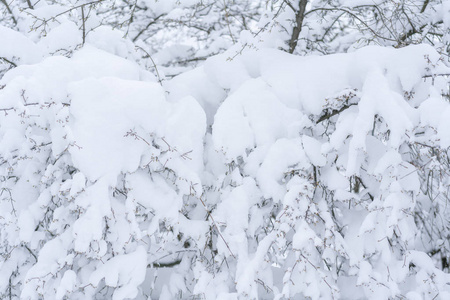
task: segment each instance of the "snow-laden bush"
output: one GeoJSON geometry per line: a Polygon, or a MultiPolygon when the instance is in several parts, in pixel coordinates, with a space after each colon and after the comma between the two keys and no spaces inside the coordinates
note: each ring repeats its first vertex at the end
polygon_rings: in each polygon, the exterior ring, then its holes
{"type": "MultiPolygon", "coordinates": [[[[369,47],[351,53],[317,57],[300,57],[269,49],[240,51],[241,45],[208,60],[204,65],[161,84],[148,72],[124,57],[130,51],[126,41],[110,48],[99,39],[88,40],[85,46],[62,56],[48,56],[50,43],[35,43],[16,32],[1,29],[0,35],[24,40],[14,48],[0,47],[1,54],[14,60],[19,66],[7,72],[0,81],[0,254],[0,294],[2,298],[44,299],[144,299],[150,298],[171,299],[296,299],[300,298],[385,299],[397,297],[411,299],[447,299],[450,295],[449,257],[448,164],[450,105],[441,94],[448,94],[447,70],[434,48],[422,45],[396,49],[369,47]],[[19,52],[26,43],[31,51],[19,52]]],[[[101,28],[99,37],[113,36],[112,32],[101,28]]]]}
{"type": "MultiPolygon", "coordinates": [[[[22,66],[10,71],[2,78],[0,127],[1,135],[1,252],[4,256],[1,265],[0,285],[2,297],[19,296],[26,298],[62,299],[67,294],[70,298],[85,299],[95,294],[98,286],[115,287],[114,299],[132,298],[138,295],[138,288],[145,278],[147,267],[164,265],[160,256],[176,249],[184,251],[182,240],[200,235],[192,229],[206,227],[190,225],[190,220],[180,217],[178,212],[186,209],[183,205],[183,195],[201,195],[201,183],[199,175],[203,167],[203,138],[206,128],[206,120],[202,107],[191,97],[183,98],[179,104],[166,101],[165,92],[149,73],[140,70],[136,64],[94,48],[87,46],[70,57],[49,57],[39,64],[22,66]],[[188,228],[180,232],[177,227],[188,228]],[[167,250],[160,247],[167,244],[167,250]]],[[[113,293],[106,288],[101,292],[105,295],[113,293]]]]}

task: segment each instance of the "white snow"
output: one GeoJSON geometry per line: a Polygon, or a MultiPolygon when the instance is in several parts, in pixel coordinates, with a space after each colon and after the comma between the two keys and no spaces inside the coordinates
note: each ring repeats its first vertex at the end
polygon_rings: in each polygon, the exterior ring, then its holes
{"type": "MultiPolygon", "coordinates": [[[[448,69],[433,46],[413,45],[397,49],[374,45],[346,53],[318,56],[297,56],[270,47],[282,43],[281,35],[241,33],[239,41],[226,52],[209,58],[201,66],[170,79],[164,75],[174,54],[187,55],[191,46],[178,46],[178,41],[164,45],[169,52],[156,55],[156,63],[167,62],[165,67],[155,65],[146,70],[150,58],[137,55],[132,41],[123,37],[123,32],[101,25],[98,14],[87,23],[89,33],[84,44],[78,21],[78,10],[52,18],[65,10],[65,6],[36,3],[36,9],[26,9],[45,19],[45,32],[25,34],[0,25],[0,57],[13,62],[0,75],[0,299],[10,292],[23,299],[151,299],[203,298],[210,299],[376,299],[405,298],[418,299],[449,298],[450,278],[442,259],[450,248],[448,240],[448,148],[450,144],[450,109],[448,101],[448,69]],[[158,77],[149,72],[160,67],[158,77]]],[[[139,1],[151,17],[183,18],[197,1],[139,1]]],[[[222,32],[208,50],[218,51],[230,43],[222,32]]],[[[349,9],[374,1],[341,2],[349,9]]],[[[31,18],[19,19],[18,29],[30,26],[31,18]]]]}

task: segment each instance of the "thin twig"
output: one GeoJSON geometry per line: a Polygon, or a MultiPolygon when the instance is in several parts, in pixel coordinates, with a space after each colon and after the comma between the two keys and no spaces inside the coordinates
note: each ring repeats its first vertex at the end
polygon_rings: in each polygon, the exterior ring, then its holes
{"type": "Polygon", "coordinates": [[[305,13],[304,16],[306,16],[314,12],[323,11],[341,11],[346,13],[353,17],[355,19],[362,23],[368,30],[372,32],[373,35],[381,39],[390,41],[397,42],[397,40],[386,37],[381,36],[374,30],[364,21],[359,17],[350,11],[342,8],[334,7],[336,8],[319,8],[313,9],[305,13]]]}
{"type": "MultiPolygon", "coordinates": [[[[217,224],[214,219],[212,215],[213,214],[209,214],[209,218],[210,217],[213,224],[222,240],[228,249],[230,253],[233,258],[236,258],[228,244],[221,233],[220,229],[218,228],[217,224]]],[[[208,210],[203,200],[202,200],[201,197],[198,198],[207,212],[208,212],[208,210]]]]}
{"type": "Polygon", "coordinates": [[[155,69],[158,79],[159,84],[162,86],[162,80],[158,71],[158,69],[155,62],[154,61],[149,53],[144,49],[140,46],[136,46],[136,48],[142,50],[147,56],[144,58],[149,58],[151,61],[155,69]]]}

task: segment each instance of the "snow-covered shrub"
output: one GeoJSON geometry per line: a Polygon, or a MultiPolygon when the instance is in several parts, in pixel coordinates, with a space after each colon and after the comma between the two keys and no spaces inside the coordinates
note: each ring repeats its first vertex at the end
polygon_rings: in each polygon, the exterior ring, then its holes
{"type": "MultiPolygon", "coordinates": [[[[450,213],[448,209],[450,126],[448,79],[450,71],[439,52],[431,46],[417,45],[398,49],[372,46],[342,54],[300,57],[276,49],[280,37],[291,32],[270,32],[270,26],[258,37],[244,31],[227,52],[207,59],[203,65],[167,80],[151,57],[139,57],[145,46],[122,38],[122,33],[99,25],[106,8],[111,3],[36,3],[32,8],[23,3],[9,4],[15,21],[1,22],[23,32],[28,25],[37,30],[25,34],[0,26],[0,298],[11,299],[381,299],[446,299],[450,297],[450,213]],[[89,18],[76,20],[82,6],[89,18]]],[[[134,3],[145,16],[145,4],[168,12],[175,1],[134,3]]],[[[181,1],[183,11],[169,12],[183,17],[196,5],[195,1],[181,1]]],[[[265,15],[276,25],[288,26],[283,14],[265,15]]],[[[229,17],[230,2],[225,0],[222,13],[229,17]]],[[[127,13],[134,6],[124,5],[116,8],[127,13]]],[[[218,26],[218,39],[229,26],[218,26]]],[[[145,23],[141,18],[128,33],[145,23]]],[[[443,18],[432,19],[441,27],[443,18]]]]}
{"type": "Polygon", "coordinates": [[[270,50],[245,54],[226,63],[219,57],[206,63],[204,69],[223,88],[229,90],[229,96],[219,105],[213,121],[211,138],[214,150],[207,161],[221,161],[222,169],[212,170],[218,191],[207,192],[218,206],[212,214],[217,223],[225,225],[221,233],[228,245],[218,244],[218,251],[227,257],[236,252],[236,294],[249,297],[284,298],[302,296],[314,298],[393,298],[397,296],[427,298],[448,297],[450,276],[441,270],[448,270],[448,265],[441,265],[448,255],[440,252],[441,247],[448,247],[448,220],[446,181],[441,175],[439,201],[429,197],[423,175],[436,170],[436,160],[444,158],[434,153],[447,148],[447,119],[444,114],[450,105],[439,97],[447,91],[447,81],[430,75],[449,73],[431,47],[416,46],[397,50],[375,47],[365,48],[353,53],[323,57],[301,58],[270,50]],[[443,106],[430,106],[430,102],[438,102],[443,106]],[[427,215],[439,211],[439,217],[427,215]],[[439,233],[429,234],[430,227],[439,233]],[[440,254],[431,258],[426,253],[440,254]]]}
{"type": "MultiPolygon", "coordinates": [[[[97,287],[116,287],[114,299],[136,296],[146,273],[147,265],[163,263],[157,259],[177,248],[184,249],[180,240],[189,239],[189,233],[178,232],[179,222],[192,229],[189,221],[178,216],[183,209],[183,196],[200,194],[201,184],[198,173],[202,168],[203,138],[206,126],[203,110],[192,98],[185,97],[179,105],[166,102],[163,88],[155,82],[153,76],[139,69],[135,64],[91,47],[85,47],[70,59],[63,57],[51,57],[39,64],[19,67],[7,73],[2,80],[1,152],[2,162],[1,172],[2,204],[1,226],[2,252],[5,256],[1,268],[1,286],[3,298],[10,294],[18,296],[20,288],[23,298],[62,298],[67,294],[80,299],[93,294],[97,287]],[[159,248],[167,243],[176,244],[164,250],[159,248]],[[147,254],[154,251],[155,257],[147,254]]],[[[111,293],[107,288],[102,293],[111,293]]]]}

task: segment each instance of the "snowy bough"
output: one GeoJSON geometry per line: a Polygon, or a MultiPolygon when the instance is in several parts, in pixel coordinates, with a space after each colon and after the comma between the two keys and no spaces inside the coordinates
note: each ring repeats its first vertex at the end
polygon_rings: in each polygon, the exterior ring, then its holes
{"type": "MultiPolygon", "coordinates": [[[[448,192],[449,188],[450,105],[447,98],[449,70],[432,47],[423,45],[395,49],[367,47],[351,53],[316,57],[301,57],[269,49],[239,51],[240,45],[207,60],[203,66],[159,84],[154,76],[110,49],[128,49],[126,41],[115,40],[117,47],[102,47],[93,40],[67,56],[18,57],[18,67],[6,72],[0,81],[0,254],[0,298],[25,299],[303,299],[449,299],[450,293],[449,261],[450,257],[448,192]]],[[[2,28],[1,33],[36,48],[33,54],[45,50],[18,33],[2,28]]],[[[24,44],[1,54],[12,58],[24,44]]]]}

